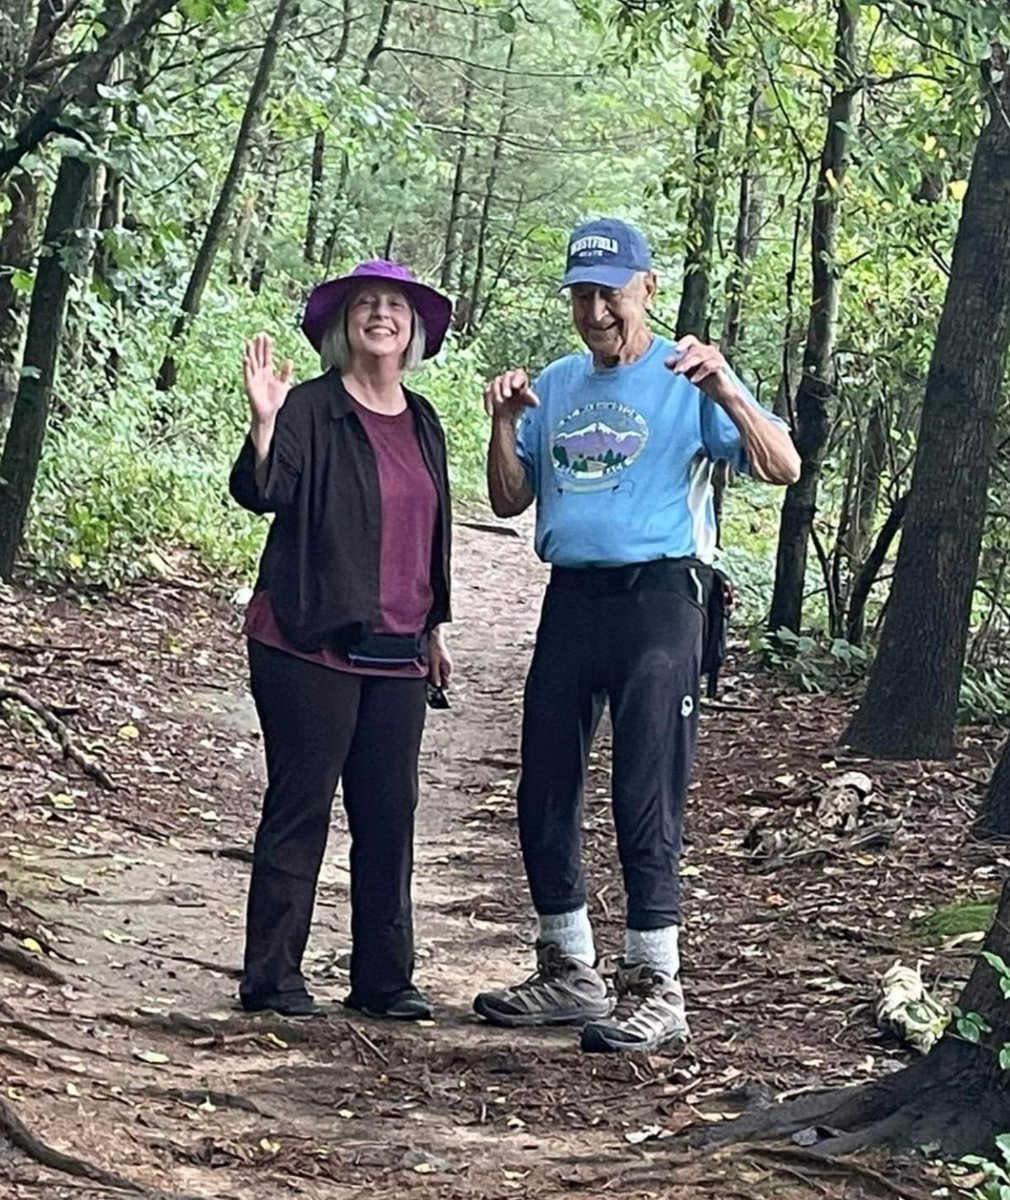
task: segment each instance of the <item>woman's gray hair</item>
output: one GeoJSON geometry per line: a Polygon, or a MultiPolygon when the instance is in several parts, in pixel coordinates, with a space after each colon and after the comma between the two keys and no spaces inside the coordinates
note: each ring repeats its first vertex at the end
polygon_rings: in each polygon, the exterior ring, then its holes
{"type": "MultiPolygon", "coordinates": [[[[347,304],[345,303],[337,312],[322,339],[320,349],[322,370],[334,369],[342,373],[350,368],[352,356],[347,330],[347,304]]],[[[416,309],[412,305],[412,333],[400,364],[404,371],[413,371],[421,366],[425,355],[427,340],[427,332],[423,321],[416,309]]]]}

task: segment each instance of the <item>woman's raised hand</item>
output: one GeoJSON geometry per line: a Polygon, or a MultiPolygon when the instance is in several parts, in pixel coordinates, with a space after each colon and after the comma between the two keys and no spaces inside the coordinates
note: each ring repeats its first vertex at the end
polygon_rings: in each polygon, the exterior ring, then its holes
{"type": "Polygon", "coordinates": [[[265,334],[260,334],[246,344],[243,362],[244,383],[254,425],[272,426],[278,412],[285,402],[291,385],[293,366],[291,360],[284,360],[279,373],[275,375],[271,339],[265,334]]]}

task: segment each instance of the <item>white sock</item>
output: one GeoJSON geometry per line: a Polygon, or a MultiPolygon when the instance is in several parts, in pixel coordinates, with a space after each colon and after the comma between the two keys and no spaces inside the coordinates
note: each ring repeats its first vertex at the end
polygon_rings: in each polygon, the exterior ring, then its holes
{"type": "Polygon", "coordinates": [[[646,964],[673,978],[677,977],[680,967],[679,944],[679,925],[672,925],[652,930],[641,930],[625,929],[625,962],[630,965],[646,964]]]}
{"type": "Polygon", "coordinates": [[[547,915],[538,913],[538,942],[556,944],[564,955],[577,959],[590,966],[595,966],[596,954],[592,929],[589,919],[586,905],[568,913],[547,915]]]}

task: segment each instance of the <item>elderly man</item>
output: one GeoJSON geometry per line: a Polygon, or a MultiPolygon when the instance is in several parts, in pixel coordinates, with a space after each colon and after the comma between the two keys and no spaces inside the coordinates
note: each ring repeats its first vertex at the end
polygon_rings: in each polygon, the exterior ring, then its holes
{"type": "Polygon", "coordinates": [[[589,350],[551,363],[532,384],[525,369],[510,370],[489,383],[484,400],[492,425],[487,467],[491,505],[499,517],[514,517],[536,501],[536,552],[552,567],[525,692],[518,813],[524,863],[538,921],[537,970],[521,984],[477,995],[473,1007],[485,1020],[508,1027],[580,1024],[585,1051],[651,1051],[687,1036],[678,939],[681,916],[678,869],[683,809],[695,747],[700,669],[716,536],[710,474],[719,459],[768,483],[786,484],[799,478],[800,462],[785,425],[756,404],[715,347],[688,336],[675,343],[649,330],[649,307],[658,287],[648,247],[640,232],[615,219],[583,224],[571,237],[562,287],[569,291],[574,326],[589,350]],[[612,805],[627,902],[624,952],[615,973],[616,1007],[599,972],[581,861],[581,799],[588,754],[603,695],[609,699],[613,731],[612,805]]]}

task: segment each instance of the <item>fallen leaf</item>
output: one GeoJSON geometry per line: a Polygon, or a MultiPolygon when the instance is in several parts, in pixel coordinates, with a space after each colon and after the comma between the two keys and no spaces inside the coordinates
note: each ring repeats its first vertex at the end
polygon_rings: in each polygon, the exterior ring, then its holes
{"type": "Polygon", "coordinates": [[[34,954],[41,955],[43,951],[41,946],[37,940],[31,937],[26,937],[21,941],[22,946],[34,954]]]}
{"type": "Polygon", "coordinates": [[[274,1155],[278,1154],[281,1149],[281,1144],[266,1137],[260,1140],[259,1147],[269,1154],[274,1155]]]}
{"type": "Polygon", "coordinates": [[[118,736],[125,740],[135,740],[139,738],[140,732],[138,728],[132,723],[126,723],[118,731],[118,736]]]}
{"type": "Polygon", "coordinates": [[[266,1041],[282,1050],[286,1050],[289,1048],[289,1044],[271,1031],[269,1031],[264,1035],[266,1041]]]}
{"type": "Polygon", "coordinates": [[[154,1050],[133,1050],[133,1056],[134,1058],[145,1063],[155,1065],[167,1064],[171,1061],[168,1055],[154,1050]]]}
{"type": "Polygon", "coordinates": [[[415,1163],[412,1168],[414,1172],[421,1174],[427,1174],[434,1173],[436,1169],[435,1165],[426,1161],[415,1163]]]}

